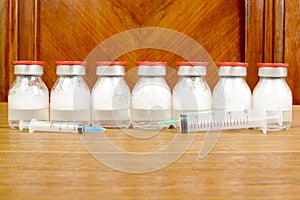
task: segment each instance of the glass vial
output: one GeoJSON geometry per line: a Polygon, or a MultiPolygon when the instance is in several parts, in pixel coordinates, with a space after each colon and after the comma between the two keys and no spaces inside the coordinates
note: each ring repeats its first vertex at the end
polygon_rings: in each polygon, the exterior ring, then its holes
{"type": "Polygon", "coordinates": [[[166,74],[166,70],[167,62],[137,62],[138,70],[137,68],[137,73],[140,78],[134,87],[132,94],[132,102],[131,106],[132,122],[133,127],[146,130],[158,130],[162,127],[158,123],[162,121],[171,119],[171,91],[164,78],[166,74]]]}
{"type": "Polygon", "coordinates": [[[177,120],[179,119],[180,113],[187,112],[194,112],[207,110],[211,110],[212,98],[211,92],[209,87],[206,82],[204,77],[206,76],[206,68],[209,64],[206,62],[177,62],[178,70],[178,75],[180,78],[173,90],[172,101],[172,119],[177,120]]]}
{"type": "Polygon", "coordinates": [[[270,131],[278,131],[282,130],[287,129],[291,126],[292,114],[292,93],[287,83],[286,84],[285,76],[287,78],[288,64],[284,63],[258,63],[258,74],[260,79],[253,92],[253,98],[252,100],[253,108],[260,108],[266,110],[267,114],[273,111],[282,111],[282,123],[281,127],[278,123],[272,123],[270,120],[267,125],[267,129],[270,131]]]}
{"type": "Polygon", "coordinates": [[[96,73],[99,77],[93,88],[92,93],[92,124],[98,126],[102,126],[106,128],[128,128],[131,122],[130,113],[130,107],[131,95],[130,90],[123,77],[125,74],[125,68],[126,62],[97,62],[96,73]]]}
{"type": "Polygon", "coordinates": [[[19,125],[19,121],[21,120],[29,122],[34,118],[41,120],[49,120],[49,92],[46,86],[41,77],[43,75],[44,67],[44,62],[40,61],[13,61],[14,69],[14,73],[16,78],[12,86],[9,91],[8,98],[8,117],[9,125],[13,128],[17,128],[19,125]]]}
{"type": "Polygon", "coordinates": [[[86,73],[85,63],[81,61],[58,61],[55,63],[56,67],[56,74],[59,76],[51,91],[50,98],[50,120],[54,121],[67,122],[78,122],[86,124],[90,124],[90,92],[88,87],[83,77],[86,73]]]}
{"type": "Polygon", "coordinates": [[[251,109],[251,91],[249,87],[244,78],[247,74],[247,69],[248,63],[234,62],[221,62],[217,63],[218,68],[218,73],[220,78],[215,87],[213,91],[213,101],[212,108],[215,110],[240,110],[251,109]]]}

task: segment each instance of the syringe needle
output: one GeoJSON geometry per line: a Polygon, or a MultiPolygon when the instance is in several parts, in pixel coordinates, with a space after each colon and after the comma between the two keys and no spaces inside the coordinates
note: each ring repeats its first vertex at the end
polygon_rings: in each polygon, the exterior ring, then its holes
{"type": "Polygon", "coordinates": [[[163,121],[159,123],[162,127],[167,128],[169,128],[171,126],[176,127],[179,121],[177,120],[167,120],[163,121]]]}
{"type": "Polygon", "coordinates": [[[105,128],[98,126],[88,126],[90,125],[86,126],[86,132],[102,132],[106,130],[105,128]]]}

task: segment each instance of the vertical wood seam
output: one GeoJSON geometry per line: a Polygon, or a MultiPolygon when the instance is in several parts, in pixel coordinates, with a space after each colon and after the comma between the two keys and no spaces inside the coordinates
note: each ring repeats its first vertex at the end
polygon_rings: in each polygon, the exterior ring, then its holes
{"type": "Polygon", "coordinates": [[[273,13],[274,19],[273,17],[274,22],[273,31],[273,43],[274,45],[272,49],[273,49],[273,62],[283,62],[284,60],[284,16],[285,8],[284,1],[286,0],[275,0],[275,4],[273,7],[273,13]]]}
{"type": "Polygon", "coordinates": [[[263,25],[263,46],[264,44],[263,53],[263,62],[273,62],[274,49],[272,48],[274,44],[274,5],[273,1],[265,0],[264,1],[264,6],[263,25]]]}
{"type": "Polygon", "coordinates": [[[248,82],[250,87],[253,89],[258,79],[257,74],[257,69],[255,64],[258,62],[284,62],[284,30],[285,0],[277,0],[273,1],[265,0],[246,0],[245,11],[245,59],[249,64],[248,82]]]}
{"type": "Polygon", "coordinates": [[[31,60],[35,60],[36,56],[37,35],[38,35],[37,31],[38,7],[38,0],[27,0],[26,2],[24,1],[18,1],[19,6],[18,15],[19,25],[18,23],[19,35],[18,33],[19,41],[19,59],[31,60]]]}
{"type": "Polygon", "coordinates": [[[19,56],[18,47],[19,41],[18,43],[19,23],[18,13],[19,9],[19,1],[17,0],[9,0],[9,7],[8,32],[7,51],[7,56],[6,65],[7,71],[9,75],[8,76],[7,91],[12,84],[14,79],[13,66],[12,62],[15,60],[18,60],[19,56]]]}
{"type": "Polygon", "coordinates": [[[37,60],[37,48],[38,32],[38,16],[39,18],[38,11],[38,0],[34,0],[34,6],[32,15],[33,13],[33,26],[32,26],[34,30],[33,31],[34,35],[33,36],[33,53],[32,51],[33,55],[32,56],[34,60],[37,60]]]}
{"type": "Polygon", "coordinates": [[[245,61],[249,63],[249,67],[248,72],[247,81],[251,89],[255,89],[254,88],[258,80],[256,62],[263,62],[264,42],[264,0],[246,0],[245,11],[245,61]]]}
{"type": "Polygon", "coordinates": [[[284,0],[279,0],[271,1],[265,0],[265,4],[264,23],[264,46],[263,61],[266,62],[283,62],[284,40],[284,0]]]}

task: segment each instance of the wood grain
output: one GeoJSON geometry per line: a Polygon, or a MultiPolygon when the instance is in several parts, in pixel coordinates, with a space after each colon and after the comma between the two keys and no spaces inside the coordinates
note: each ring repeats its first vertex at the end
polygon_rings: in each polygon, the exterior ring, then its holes
{"type": "MultiPolygon", "coordinates": [[[[38,133],[30,134],[7,128],[7,103],[0,103],[0,191],[2,199],[75,199],[166,199],[197,199],[202,198],[211,199],[297,199],[300,194],[300,134],[300,106],[293,106],[293,123],[290,131],[274,132],[263,135],[260,131],[254,130],[223,131],[216,145],[210,154],[201,161],[198,157],[199,150],[205,138],[205,133],[197,133],[194,141],[190,148],[175,162],[169,166],[151,173],[133,174],[120,172],[110,168],[95,159],[85,148],[78,135],[72,134],[46,133],[38,133]]],[[[120,130],[110,130],[105,133],[112,143],[124,149],[134,152],[146,152],[153,151],[169,143],[174,137],[177,130],[173,129],[162,132],[148,140],[130,137],[120,130]]],[[[107,152],[109,156],[114,156],[111,152],[107,152]]]]}
{"type": "MultiPolygon", "coordinates": [[[[203,60],[209,61],[207,81],[212,89],[218,79],[216,67],[212,61],[244,61],[249,62],[247,81],[252,90],[258,81],[256,62],[286,62],[290,63],[289,75],[287,81],[292,90],[294,97],[294,104],[300,104],[299,81],[299,30],[299,1],[295,0],[288,1],[284,0],[269,1],[265,0],[230,0],[226,1],[208,0],[198,1],[190,0],[184,1],[178,0],[174,1],[146,0],[127,1],[115,0],[84,1],[68,0],[11,0],[0,2],[1,15],[0,54],[0,101],[7,101],[7,93],[14,79],[12,61],[21,59],[46,60],[44,80],[50,89],[56,80],[54,61],[59,60],[84,60],[94,48],[111,37],[126,31],[138,28],[153,27],[164,28],[182,33],[194,40],[204,48],[212,58],[204,57],[203,60]]],[[[175,63],[186,59],[180,54],[161,49],[146,48],[133,50],[125,53],[115,59],[128,62],[126,79],[131,87],[136,83],[137,77],[130,71],[135,69],[135,61],[140,60],[167,61],[172,69],[177,69],[175,63]]],[[[111,53],[123,48],[125,43],[121,42],[101,51],[94,59],[111,60],[111,53]]],[[[86,80],[91,89],[97,78],[93,61],[88,67],[86,80]]],[[[170,70],[166,79],[172,89],[178,78],[175,71],[170,70]]],[[[140,36],[136,35],[130,40],[134,44],[142,44],[149,41],[152,37],[140,39],[140,36]]],[[[180,46],[180,40],[169,41],[169,40],[160,41],[162,35],[157,35],[158,41],[165,46],[170,43],[176,46],[180,46]]],[[[199,55],[196,50],[183,45],[183,52],[192,56],[199,55]]]]}
{"type": "Polygon", "coordinates": [[[249,85],[249,87],[253,90],[259,79],[257,75],[258,71],[256,66],[258,62],[263,62],[263,58],[264,32],[264,0],[246,0],[245,27],[245,59],[249,64],[247,77],[247,81],[249,85]]]}
{"type": "MultiPolygon", "coordinates": [[[[6,64],[6,69],[8,72],[8,81],[9,85],[7,86],[11,86],[15,77],[14,76],[12,62],[19,59],[19,50],[18,52],[19,44],[19,36],[18,28],[19,20],[18,16],[19,10],[18,1],[20,0],[10,0],[9,3],[9,8],[8,13],[9,17],[8,24],[8,31],[7,35],[8,35],[6,51],[6,58],[5,56],[6,64]]],[[[5,100],[5,102],[7,98],[6,96],[5,100]]],[[[9,87],[7,87],[8,91],[9,87]]]]}
{"type": "MultiPolygon", "coordinates": [[[[40,35],[39,39],[40,51],[38,54],[38,59],[47,61],[47,73],[45,77],[46,83],[50,88],[56,80],[54,61],[64,59],[85,59],[93,48],[108,38],[114,35],[130,29],[145,27],[155,27],[166,28],[181,32],[195,40],[204,47],[214,60],[234,60],[238,61],[242,60],[243,50],[240,45],[243,40],[243,25],[242,21],[243,11],[242,1],[232,0],[226,2],[208,1],[169,1],[156,1],[93,1],[93,3],[73,1],[42,1],[40,4],[40,35]],[[217,48],[221,46],[227,48],[217,48]]],[[[127,72],[135,67],[135,62],[141,60],[167,61],[172,68],[176,68],[175,62],[183,60],[182,55],[177,55],[171,52],[155,49],[139,49],[126,53],[117,59],[128,61],[127,72]]],[[[95,75],[95,65],[90,65],[86,79],[91,87],[95,82],[97,78],[95,75]]],[[[213,83],[209,84],[213,87],[217,79],[215,66],[211,65],[215,72],[208,78],[213,83]]],[[[168,78],[171,89],[178,78],[172,74],[168,78]]],[[[136,81],[135,77],[127,76],[128,83],[132,87],[136,81]]],[[[121,43],[110,48],[108,52],[121,48],[125,48],[121,43]]],[[[102,51],[98,58],[109,60],[111,59],[110,54],[104,56],[102,51]]],[[[138,37],[132,38],[133,42],[140,42],[138,37]]],[[[158,34],[156,39],[159,40],[158,34]]]]}
{"type": "Polygon", "coordinates": [[[284,61],[290,64],[288,76],[287,80],[293,92],[293,99],[295,104],[299,104],[300,100],[300,68],[299,70],[300,64],[300,2],[296,0],[294,1],[286,1],[285,4],[285,38],[284,43],[285,41],[284,52],[284,61]]]}
{"type": "MultiPolygon", "coordinates": [[[[8,73],[6,65],[6,54],[7,36],[7,32],[5,31],[0,31],[0,101],[5,101],[5,97],[7,96],[8,90],[7,86],[8,84],[7,79],[8,73]]],[[[1,16],[0,21],[0,29],[3,30],[7,27],[8,19],[9,18],[7,10],[9,5],[7,4],[0,4],[0,12],[1,16]]]]}
{"type": "MultiPolygon", "coordinates": [[[[244,18],[244,1],[230,0],[225,2],[219,1],[170,1],[150,0],[128,1],[112,1],[102,0],[98,1],[50,0],[39,1],[35,0],[24,1],[10,0],[6,15],[11,15],[13,20],[9,22],[11,28],[2,27],[11,35],[8,45],[4,49],[10,51],[10,56],[6,56],[9,72],[9,84],[2,85],[7,91],[14,78],[12,71],[11,61],[19,59],[34,59],[46,61],[44,80],[50,89],[56,80],[54,61],[59,60],[84,60],[96,46],[110,37],[122,32],[136,28],[149,27],[156,27],[165,28],[183,33],[204,47],[211,57],[210,62],[208,81],[212,88],[217,81],[216,68],[212,60],[219,61],[242,61],[244,56],[243,42],[244,18]]],[[[175,62],[185,60],[182,56],[164,50],[152,49],[139,49],[125,53],[116,59],[128,62],[127,70],[129,71],[135,67],[135,62],[140,60],[167,61],[172,69],[177,69],[175,62]]],[[[88,68],[86,79],[91,89],[97,78],[95,74],[95,66],[93,65],[88,68]]],[[[166,78],[171,89],[177,80],[176,74],[172,73],[166,78]]],[[[136,80],[132,77],[127,77],[131,87],[135,84],[136,80]]],[[[186,52],[193,54],[193,49],[186,48],[186,52]]],[[[7,101],[7,93],[6,91],[2,100],[7,101]]],[[[1,1],[2,6],[7,6],[7,1],[1,1]]],[[[101,57],[99,58],[110,59],[109,55],[101,57]]]]}
{"type": "Polygon", "coordinates": [[[274,18],[273,16],[275,23],[274,21],[273,36],[273,43],[272,47],[274,52],[273,53],[273,62],[284,62],[284,30],[285,23],[284,25],[285,13],[285,1],[283,0],[276,0],[274,4],[273,12],[274,14],[274,18]]]}
{"type": "Polygon", "coordinates": [[[37,60],[37,55],[36,50],[37,52],[38,22],[39,24],[38,19],[39,18],[38,13],[39,12],[38,7],[38,0],[28,0],[24,1],[20,0],[19,2],[18,0],[18,15],[19,19],[18,30],[18,36],[19,44],[22,44],[19,46],[18,53],[19,51],[18,59],[21,60],[37,60]]]}
{"type": "Polygon", "coordinates": [[[263,61],[266,62],[277,62],[281,63],[285,60],[283,58],[284,56],[283,51],[284,53],[284,15],[285,9],[284,0],[278,0],[274,1],[265,1],[264,24],[264,50],[263,61]]]}
{"type": "Polygon", "coordinates": [[[246,3],[246,18],[245,25],[246,29],[245,48],[245,58],[249,63],[250,67],[249,67],[247,80],[251,88],[254,88],[258,81],[256,63],[261,62],[285,62],[290,64],[290,66],[287,81],[293,93],[293,104],[299,104],[299,76],[300,74],[298,69],[300,65],[299,60],[300,51],[299,48],[299,15],[300,7],[299,9],[300,1],[288,1],[280,0],[272,1],[262,0],[256,1],[248,0],[246,3]]]}

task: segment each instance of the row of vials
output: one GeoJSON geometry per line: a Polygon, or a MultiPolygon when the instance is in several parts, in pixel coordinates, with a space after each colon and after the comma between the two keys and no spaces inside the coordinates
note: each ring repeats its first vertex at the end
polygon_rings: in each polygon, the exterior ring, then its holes
{"type": "Polygon", "coordinates": [[[86,63],[81,61],[56,61],[56,73],[59,77],[50,92],[50,105],[49,101],[49,91],[42,79],[44,62],[40,61],[13,61],[16,79],[9,91],[8,100],[8,118],[10,126],[17,128],[21,120],[29,122],[33,119],[58,122],[78,122],[88,125],[90,124],[107,128],[126,128],[130,127],[149,130],[154,130],[160,128],[156,125],[165,120],[178,119],[180,113],[212,110],[224,110],[231,111],[255,108],[262,109],[271,114],[278,111],[282,112],[282,124],[275,124],[269,123],[267,129],[276,131],[287,129],[291,126],[292,112],[292,93],[286,82],[288,63],[257,63],[260,80],[252,93],[244,78],[247,74],[248,63],[236,62],[224,62],[216,63],[218,67],[219,80],[212,93],[205,79],[208,62],[177,62],[179,79],[172,92],[165,80],[167,62],[136,62],[139,79],[131,92],[124,79],[126,62],[96,62],[96,73],[99,77],[91,92],[83,77],[86,73],[86,63]]]}

